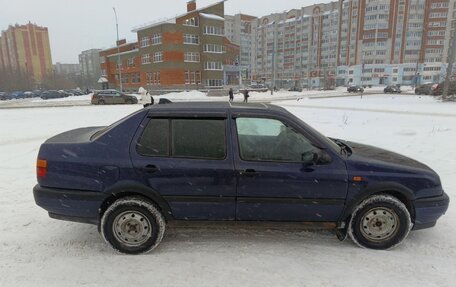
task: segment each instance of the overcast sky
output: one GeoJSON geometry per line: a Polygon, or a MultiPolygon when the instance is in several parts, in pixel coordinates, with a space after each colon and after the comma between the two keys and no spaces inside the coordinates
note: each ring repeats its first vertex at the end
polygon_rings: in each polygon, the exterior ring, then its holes
{"type": "MultiPolygon", "coordinates": [[[[116,7],[119,23],[119,30],[120,38],[126,38],[130,40],[136,40],[136,35],[131,32],[132,28],[141,24],[166,18],[170,18],[186,12],[186,0],[72,0],[0,0],[0,30],[6,30],[9,24],[24,24],[30,21],[39,25],[48,27],[50,36],[53,62],[78,63],[78,55],[81,51],[93,48],[106,48],[115,45],[116,36],[114,15],[112,7],[116,7]]],[[[225,4],[225,14],[233,14],[241,12],[255,16],[260,16],[326,1],[304,0],[228,0],[225,4]]],[[[218,2],[217,0],[197,0],[197,7],[201,7],[218,2]]]]}

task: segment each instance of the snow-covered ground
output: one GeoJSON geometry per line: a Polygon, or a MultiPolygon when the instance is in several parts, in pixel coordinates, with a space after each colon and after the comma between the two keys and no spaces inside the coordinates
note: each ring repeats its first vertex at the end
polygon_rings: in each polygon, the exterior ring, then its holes
{"type": "MultiPolygon", "coordinates": [[[[35,205],[31,189],[35,183],[35,161],[40,144],[46,139],[65,130],[87,126],[107,125],[141,107],[137,105],[124,106],[89,106],[0,110],[0,282],[0,286],[217,286],[454,286],[456,281],[456,210],[451,206],[445,216],[440,219],[435,228],[412,232],[403,244],[391,251],[376,251],[360,249],[348,240],[340,243],[330,231],[304,230],[295,226],[268,225],[259,227],[255,224],[235,226],[229,224],[169,227],[162,243],[153,253],[142,256],[126,256],[115,253],[103,242],[94,226],[49,219],[45,211],[35,205]]],[[[413,157],[434,168],[440,175],[446,191],[453,200],[456,194],[456,154],[453,149],[456,138],[456,109],[454,104],[436,102],[433,98],[409,96],[374,96],[362,98],[342,98],[284,101],[280,104],[326,135],[375,145],[413,157]]]]}
{"type": "MultiPolygon", "coordinates": [[[[304,90],[301,92],[293,92],[285,90],[275,91],[272,96],[270,92],[250,92],[249,102],[266,102],[282,100],[323,98],[332,97],[348,97],[346,96],[356,97],[356,94],[348,93],[345,87],[339,87],[335,90],[326,91],[312,90],[304,90]]],[[[35,107],[73,106],[79,106],[90,105],[92,94],[81,96],[72,96],[63,98],[44,100],[40,98],[0,101],[0,108],[35,107]]],[[[207,93],[193,90],[193,91],[174,92],[159,96],[153,96],[157,102],[160,98],[165,98],[174,102],[187,101],[226,101],[229,96],[208,96],[207,93]]],[[[374,87],[365,89],[365,95],[379,94],[383,94],[383,87],[374,87]]],[[[243,101],[243,95],[240,93],[234,95],[235,101],[243,101]]],[[[412,87],[403,87],[403,93],[413,93],[412,87]]],[[[140,96],[136,94],[129,94],[137,97],[140,101],[140,96]]]]}

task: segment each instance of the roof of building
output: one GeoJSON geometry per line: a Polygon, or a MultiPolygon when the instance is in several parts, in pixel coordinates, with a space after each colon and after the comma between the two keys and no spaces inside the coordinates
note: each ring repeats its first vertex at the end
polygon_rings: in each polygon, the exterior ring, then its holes
{"type": "MultiPolygon", "coordinates": [[[[176,19],[180,18],[192,13],[201,11],[211,7],[227,1],[228,0],[223,0],[195,10],[193,10],[185,13],[171,18],[163,19],[156,21],[149,22],[144,24],[133,27],[132,31],[131,32],[135,33],[139,31],[143,30],[164,24],[176,24],[176,19]]],[[[215,15],[212,16],[214,16],[219,17],[224,19],[223,17],[215,15]]],[[[213,14],[205,14],[207,15],[211,15],[213,14]]]]}

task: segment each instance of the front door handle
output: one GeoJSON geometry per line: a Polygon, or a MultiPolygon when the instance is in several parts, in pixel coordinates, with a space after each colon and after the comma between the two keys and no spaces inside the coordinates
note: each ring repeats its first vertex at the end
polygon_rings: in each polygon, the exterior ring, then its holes
{"type": "Polygon", "coordinates": [[[239,172],[241,176],[245,176],[250,177],[258,176],[260,174],[253,169],[245,169],[247,170],[243,170],[239,172]]]}
{"type": "Polygon", "coordinates": [[[159,167],[158,167],[155,165],[148,165],[143,169],[148,173],[154,173],[160,170],[159,167]]]}

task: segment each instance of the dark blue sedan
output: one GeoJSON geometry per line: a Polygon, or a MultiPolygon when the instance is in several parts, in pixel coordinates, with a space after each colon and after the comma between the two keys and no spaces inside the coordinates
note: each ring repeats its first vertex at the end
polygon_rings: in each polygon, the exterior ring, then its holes
{"type": "Polygon", "coordinates": [[[402,242],[411,230],[432,227],[448,208],[449,199],[442,189],[439,177],[431,168],[410,158],[374,147],[325,137],[293,115],[278,106],[262,104],[210,103],[182,103],[152,106],[139,111],[107,127],[91,127],[69,131],[51,138],[41,145],[37,163],[38,184],[34,187],[34,196],[37,204],[47,210],[51,218],[97,224],[103,237],[113,248],[124,253],[137,254],[150,251],[158,245],[163,237],[167,223],[171,220],[309,222],[334,229],[341,241],[348,235],[360,246],[375,249],[388,249],[402,242]]]}

